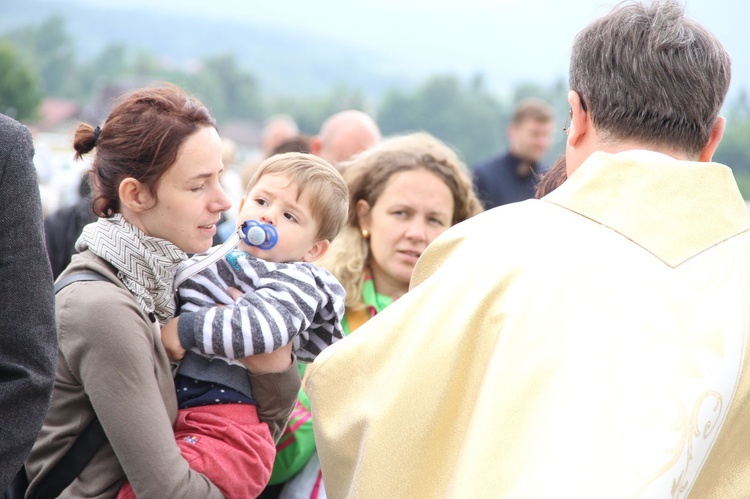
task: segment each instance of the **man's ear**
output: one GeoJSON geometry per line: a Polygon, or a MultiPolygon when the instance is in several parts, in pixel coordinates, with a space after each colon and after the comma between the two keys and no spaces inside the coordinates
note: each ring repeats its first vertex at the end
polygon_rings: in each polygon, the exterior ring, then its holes
{"type": "Polygon", "coordinates": [[[322,149],[322,142],[319,136],[313,136],[310,140],[310,153],[316,156],[318,156],[322,149]]]}
{"type": "Polygon", "coordinates": [[[369,223],[370,207],[368,203],[364,200],[361,199],[357,201],[356,209],[358,224],[360,230],[369,230],[369,223]]]}
{"type": "Polygon", "coordinates": [[[574,147],[580,142],[587,133],[588,119],[588,111],[584,110],[580,95],[576,92],[572,90],[568,92],[568,100],[572,113],[570,120],[569,128],[567,136],[567,141],[569,146],[574,147]]]}
{"type": "Polygon", "coordinates": [[[718,116],[710,134],[709,139],[700,154],[698,161],[705,162],[710,162],[723,136],[725,129],[726,121],[724,117],[718,116]]]}
{"type": "Polygon", "coordinates": [[[324,256],[328,250],[330,246],[330,241],[326,239],[318,241],[305,253],[302,260],[305,262],[313,262],[324,256]]]}
{"type": "Polygon", "coordinates": [[[131,177],[128,177],[121,182],[118,191],[120,202],[126,207],[132,211],[138,213],[145,211],[153,207],[155,203],[155,199],[146,185],[131,177]]]}

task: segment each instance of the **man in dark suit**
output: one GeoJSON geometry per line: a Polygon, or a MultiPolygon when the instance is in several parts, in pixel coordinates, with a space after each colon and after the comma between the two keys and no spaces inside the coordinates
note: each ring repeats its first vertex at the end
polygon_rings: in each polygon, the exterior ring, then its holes
{"type": "Polygon", "coordinates": [[[553,110],[547,103],[539,99],[530,98],[521,101],[515,109],[508,130],[509,149],[507,153],[478,164],[474,169],[473,176],[475,189],[486,210],[505,204],[526,200],[534,197],[537,175],[541,171],[539,163],[550,147],[553,127],[553,110]]]}
{"type": "Polygon", "coordinates": [[[52,274],[45,247],[41,203],[33,160],[34,149],[29,129],[0,113],[0,239],[0,366],[0,492],[4,491],[28,455],[46,416],[54,379],[57,351],[57,340],[54,319],[54,298],[52,274]]]}

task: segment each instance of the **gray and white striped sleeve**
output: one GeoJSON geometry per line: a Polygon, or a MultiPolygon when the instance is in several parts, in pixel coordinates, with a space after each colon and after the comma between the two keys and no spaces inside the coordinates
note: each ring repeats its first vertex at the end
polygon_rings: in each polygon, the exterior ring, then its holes
{"type": "Polygon", "coordinates": [[[342,337],[340,321],[343,316],[344,291],[340,284],[327,272],[309,264],[299,263],[282,264],[263,261],[249,256],[233,261],[237,268],[223,260],[192,279],[189,285],[180,290],[180,298],[185,300],[179,322],[180,340],[185,348],[197,347],[202,353],[236,359],[250,355],[271,352],[291,342],[300,360],[311,361],[325,347],[342,337]],[[227,286],[237,287],[245,294],[234,303],[226,291],[227,286]],[[226,307],[207,306],[206,301],[225,303],[232,303],[226,307]]]}

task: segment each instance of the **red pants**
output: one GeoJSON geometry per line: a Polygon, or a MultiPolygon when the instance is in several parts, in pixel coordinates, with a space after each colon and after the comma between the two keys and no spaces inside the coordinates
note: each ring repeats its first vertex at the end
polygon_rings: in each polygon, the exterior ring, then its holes
{"type": "MultiPolygon", "coordinates": [[[[255,498],[260,494],[270,479],[275,455],[275,446],[268,426],[259,420],[256,406],[248,404],[221,404],[179,410],[175,428],[176,442],[191,469],[203,474],[220,489],[227,499],[238,499],[255,498]]],[[[135,499],[135,494],[127,482],[119,492],[118,499],[135,499]]]]}

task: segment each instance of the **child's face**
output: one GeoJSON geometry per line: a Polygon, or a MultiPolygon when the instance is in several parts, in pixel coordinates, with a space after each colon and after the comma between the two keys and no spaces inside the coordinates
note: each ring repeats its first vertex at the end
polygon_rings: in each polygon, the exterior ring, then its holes
{"type": "Polygon", "coordinates": [[[247,220],[255,220],[259,222],[273,225],[278,233],[278,243],[270,250],[263,250],[240,241],[238,248],[266,261],[280,263],[298,261],[311,262],[321,257],[327,250],[329,242],[317,240],[318,222],[313,216],[310,207],[309,190],[298,197],[298,186],[283,174],[264,174],[240,204],[238,226],[247,220]]]}

